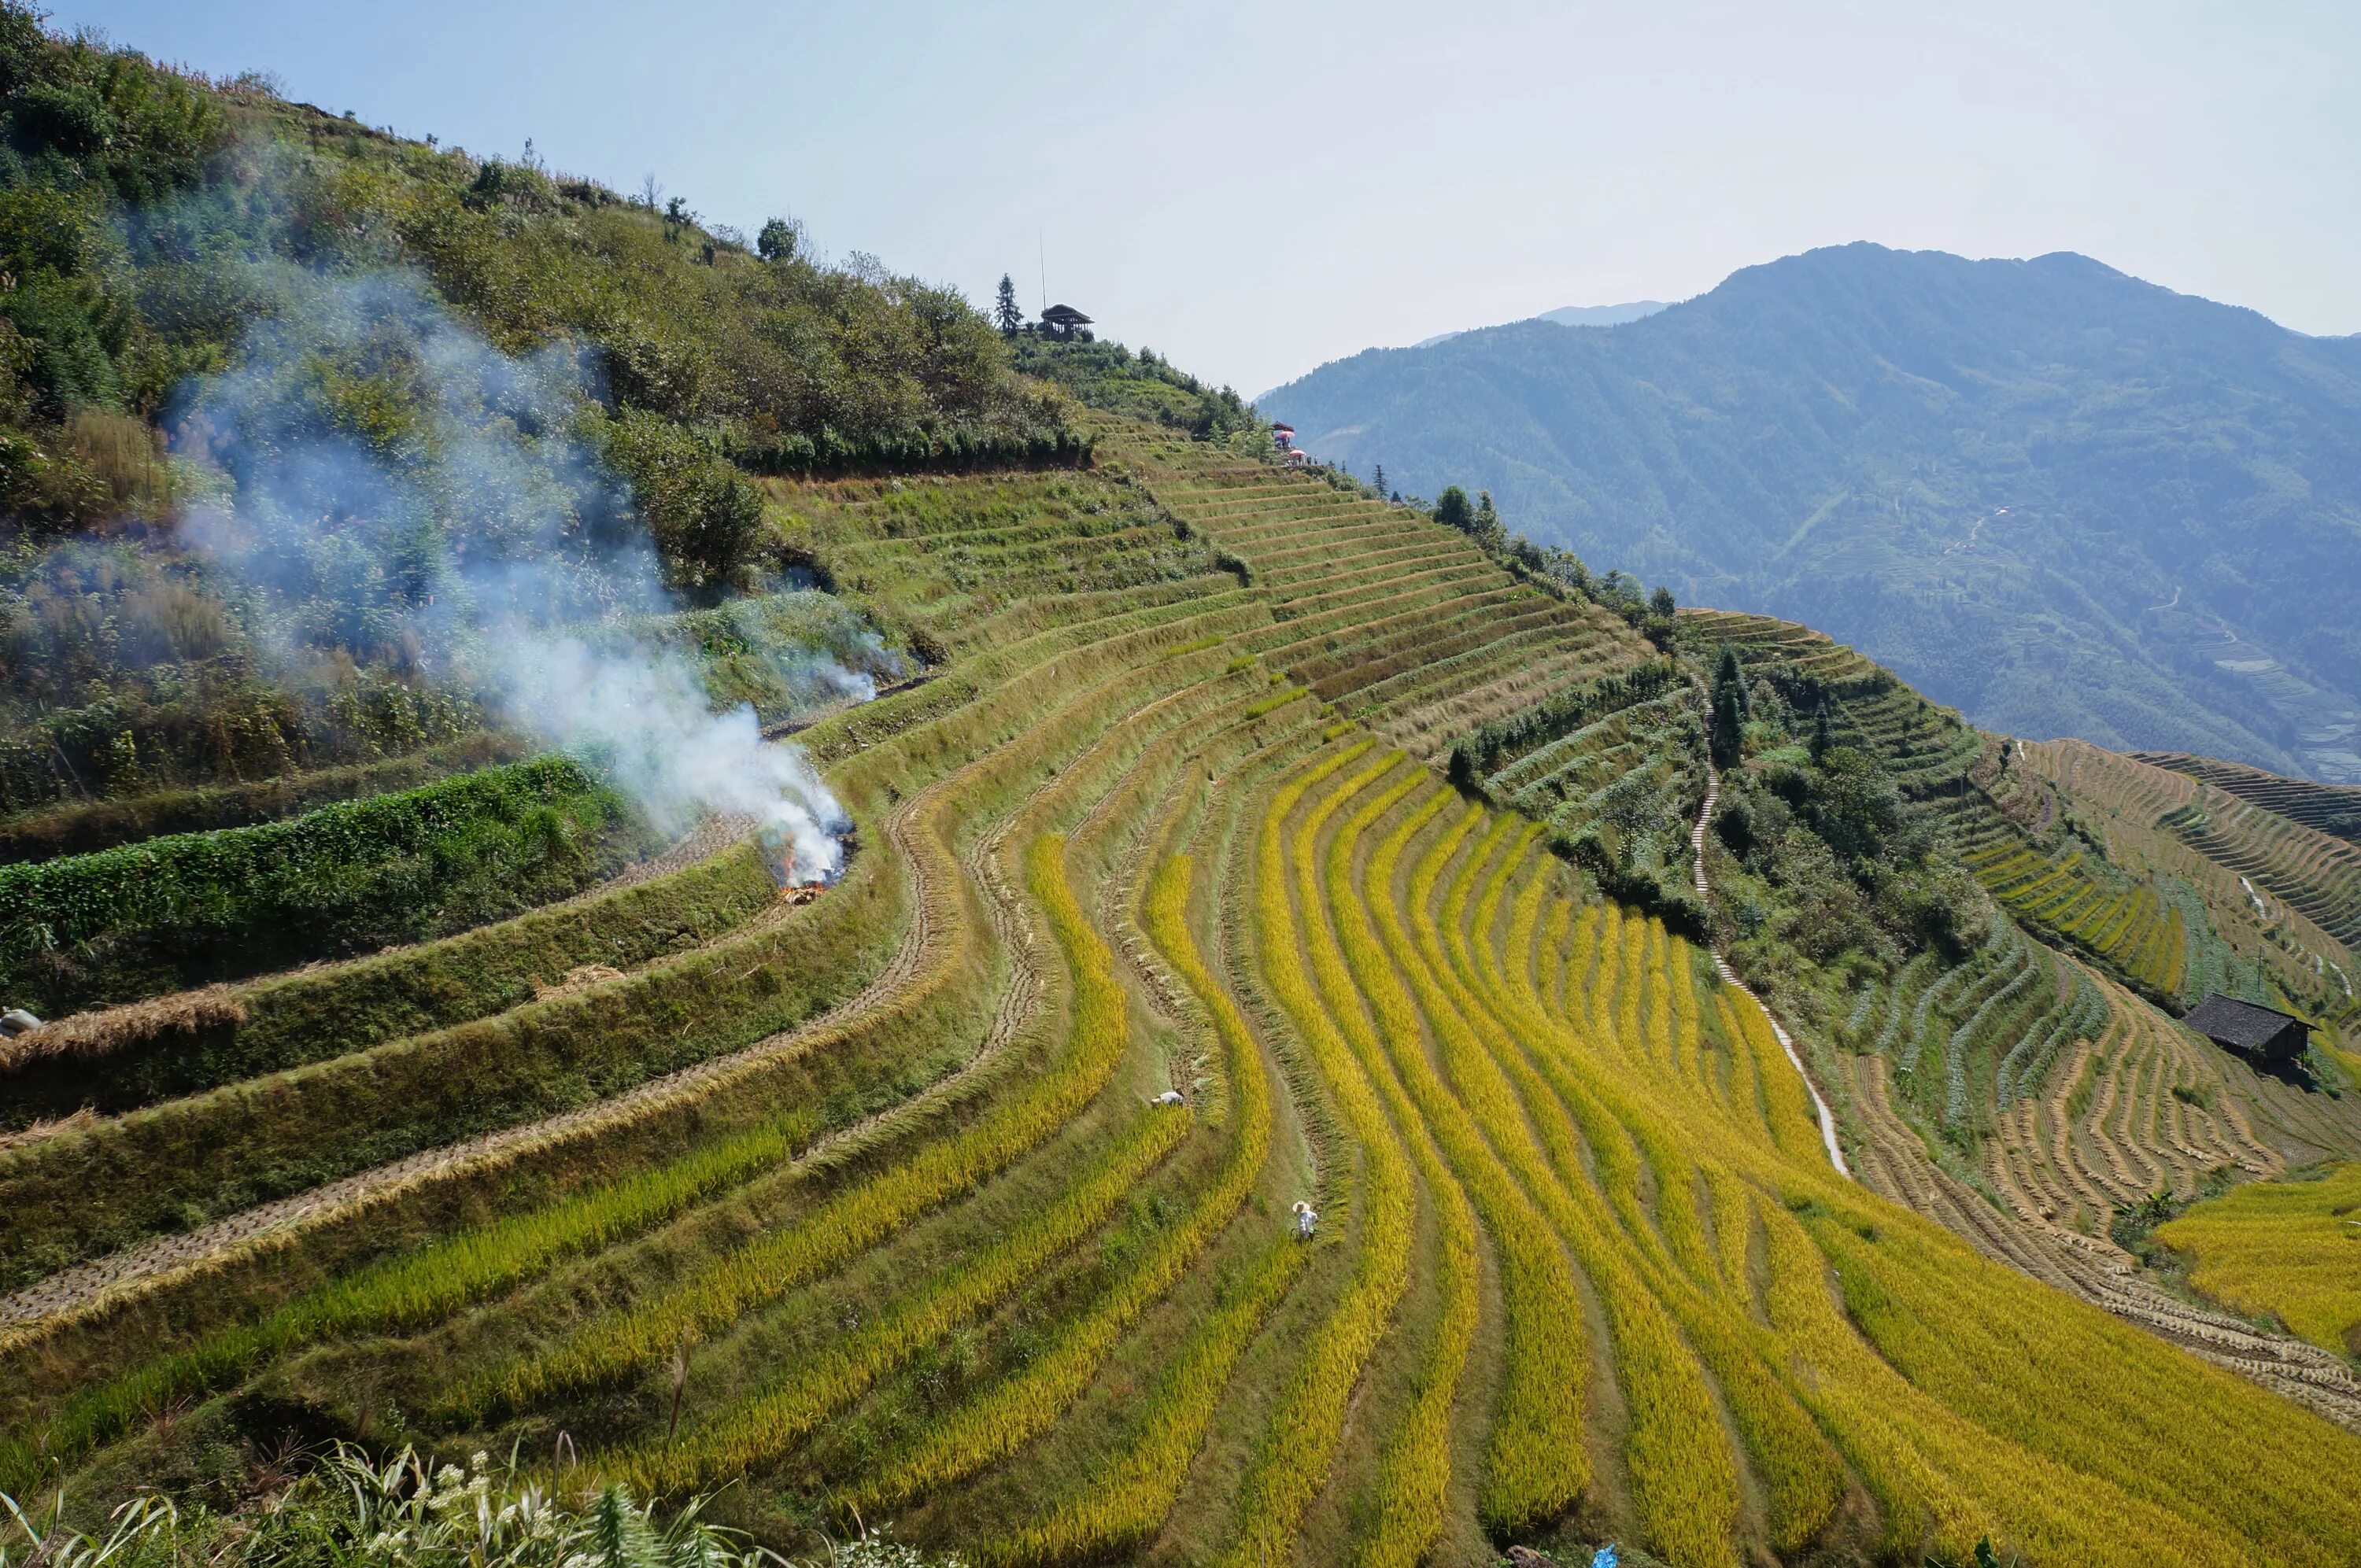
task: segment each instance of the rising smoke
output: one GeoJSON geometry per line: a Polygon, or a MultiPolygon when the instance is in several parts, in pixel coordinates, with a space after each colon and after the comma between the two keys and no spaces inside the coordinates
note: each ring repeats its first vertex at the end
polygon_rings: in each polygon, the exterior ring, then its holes
{"type": "MultiPolygon", "coordinates": [[[[696,666],[660,641],[656,629],[676,607],[629,491],[598,454],[599,388],[588,360],[562,345],[523,357],[503,355],[446,313],[420,280],[397,272],[336,280],[289,269],[265,279],[272,311],[249,332],[238,367],[189,386],[175,417],[174,447],[218,473],[217,494],[191,507],[181,529],[186,543],[241,587],[249,625],[278,656],[297,661],[346,653],[468,689],[509,726],[600,766],[661,830],[678,833],[712,812],[750,815],[799,878],[836,874],[850,818],[796,749],[764,742],[751,706],[715,712],[696,666]]],[[[820,690],[874,690],[873,674],[814,663],[804,678],[820,690]]]]}

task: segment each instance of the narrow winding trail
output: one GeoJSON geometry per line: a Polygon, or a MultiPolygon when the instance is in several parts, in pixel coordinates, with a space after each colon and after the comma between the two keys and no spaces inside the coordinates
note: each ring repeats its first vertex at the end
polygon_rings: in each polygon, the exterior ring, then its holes
{"type": "MultiPolygon", "coordinates": [[[[1838,1140],[1835,1119],[1796,1047],[1775,1015],[1737,975],[1718,948],[1708,948],[1721,981],[1739,992],[1763,1012],[1778,1042],[1803,1080],[1812,1100],[1825,1146],[1833,1167],[1840,1175],[1852,1178],[1838,1140]]],[[[1719,794],[1719,773],[1708,756],[1706,760],[1708,788],[1691,836],[1694,882],[1701,905],[1711,907],[1705,840],[1719,794]]]]}

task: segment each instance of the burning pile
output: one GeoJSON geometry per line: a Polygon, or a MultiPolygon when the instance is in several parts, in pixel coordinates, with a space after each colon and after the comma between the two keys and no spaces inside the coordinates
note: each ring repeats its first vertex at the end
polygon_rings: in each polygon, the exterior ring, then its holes
{"type": "Polygon", "coordinates": [[[768,824],[758,829],[753,839],[778,890],[779,901],[796,905],[808,904],[841,877],[844,866],[855,847],[850,824],[845,825],[829,840],[829,854],[816,862],[798,854],[798,834],[785,824],[768,824]]]}

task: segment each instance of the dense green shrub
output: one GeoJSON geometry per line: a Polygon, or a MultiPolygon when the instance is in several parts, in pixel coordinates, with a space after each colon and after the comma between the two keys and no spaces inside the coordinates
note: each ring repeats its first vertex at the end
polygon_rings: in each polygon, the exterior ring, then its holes
{"type": "Polygon", "coordinates": [[[1933,807],[1905,800],[1873,756],[1852,747],[1832,746],[1817,764],[1778,760],[1725,776],[1723,801],[1713,824],[1717,839],[1738,861],[1738,874],[1716,885],[1738,928],[1731,934],[1743,949],[1763,945],[1827,966],[1852,952],[1883,965],[1931,948],[1954,961],[1984,939],[1991,909],[1971,878],[1950,855],[1933,807]]]}
{"type": "Polygon", "coordinates": [[[1136,355],[1118,343],[1061,341],[1027,334],[1012,339],[1017,369],[1058,385],[1087,404],[1180,430],[1198,439],[1218,441],[1261,428],[1255,409],[1230,388],[1212,389],[1145,348],[1136,355]]]}
{"type": "Polygon", "coordinates": [[[325,805],[415,787],[437,778],[521,760],[529,751],[524,741],[509,735],[481,733],[423,751],[241,784],[165,789],[148,794],[29,811],[0,821],[0,864],[86,854],[148,838],[244,827],[287,817],[325,805]]]}
{"type": "Polygon", "coordinates": [[[65,1116],[84,1106],[110,1114],[467,1022],[530,1002],[585,966],[627,970],[718,939],[773,906],[777,888],[758,850],[741,845],[677,872],[348,962],[313,966],[235,987],[235,1005],[188,1024],[134,1015],[111,1035],[107,1050],[34,1057],[0,1078],[0,1128],[65,1116]]]}
{"type": "Polygon", "coordinates": [[[548,757],[427,784],[401,794],[328,806],[287,822],[161,839],[60,861],[0,868],[0,985],[11,1001],[57,1012],[428,936],[533,906],[579,889],[640,841],[642,832],[620,798],[568,758],[548,757]]]}
{"type": "Polygon", "coordinates": [[[470,698],[378,678],[355,680],[326,691],[289,691],[225,666],[203,672],[160,702],[138,690],[21,720],[0,744],[0,809],[20,810],[80,799],[120,799],[175,789],[292,774],[300,770],[401,755],[456,740],[477,730],[482,716],[470,698]]]}
{"type": "Polygon", "coordinates": [[[1064,467],[1088,465],[1093,449],[1089,436],[1059,424],[1011,431],[968,424],[949,424],[879,435],[845,434],[827,426],[815,433],[787,432],[766,437],[748,435],[732,438],[727,450],[733,460],[757,472],[786,476],[822,476],[904,470],[958,471],[1022,467],[1064,467]]]}
{"type": "Polygon", "coordinates": [[[116,202],[157,202],[185,188],[226,138],[227,116],[202,84],[90,37],[51,37],[32,7],[0,3],[0,267],[12,284],[0,297],[0,506],[16,525],[53,530],[121,511],[123,498],[75,447],[71,427],[76,410],[120,408],[151,380],[138,367],[152,357],[150,337],[127,286],[122,244],[110,222],[116,202]]]}
{"type": "Polygon", "coordinates": [[[1466,787],[1478,784],[1506,763],[1571,733],[1605,714],[1656,697],[1675,684],[1679,671],[1671,660],[1654,660],[1621,674],[1600,678],[1556,692],[1536,704],[1485,724],[1454,745],[1448,766],[1453,782],[1466,787]]]}
{"type": "Polygon", "coordinates": [[[609,463],[629,480],[658,550],[679,587],[710,588],[727,586],[749,562],[758,540],[763,512],[761,493],[706,440],[646,411],[625,411],[605,425],[605,454],[609,463]]]}

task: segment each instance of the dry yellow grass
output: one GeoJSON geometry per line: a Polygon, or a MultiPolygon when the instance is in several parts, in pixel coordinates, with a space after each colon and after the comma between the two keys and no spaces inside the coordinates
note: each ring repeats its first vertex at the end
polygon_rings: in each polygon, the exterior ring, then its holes
{"type": "Polygon", "coordinates": [[[216,985],[63,1017],[12,1038],[0,1038],[0,1073],[14,1071],[38,1060],[74,1058],[96,1059],[169,1033],[192,1034],[201,1028],[245,1023],[247,1014],[245,1003],[229,985],[216,985]]]}

